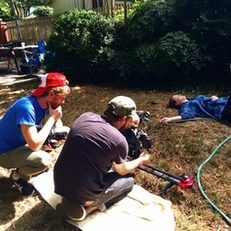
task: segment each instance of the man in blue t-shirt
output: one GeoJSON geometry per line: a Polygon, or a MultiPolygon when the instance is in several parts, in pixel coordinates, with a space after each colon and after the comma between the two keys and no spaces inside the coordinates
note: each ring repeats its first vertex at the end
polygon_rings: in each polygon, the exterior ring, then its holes
{"type": "Polygon", "coordinates": [[[162,123],[167,124],[168,122],[172,122],[182,120],[188,120],[196,118],[207,118],[212,119],[226,123],[231,123],[231,98],[229,97],[222,97],[212,96],[210,97],[202,95],[199,95],[189,100],[186,96],[178,94],[179,95],[174,95],[170,97],[168,105],[168,108],[172,108],[180,110],[179,111],[179,115],[171,117],[164,117],[159,121],[162,123]]]}
{"type": "Polygon", "coordinates": [[[51,158],[49,154],[41,150],[41,148],[46,140],[52,128],[55,126],[68,131],[68,128],[63,126],[61,120],[62,115],[61,106],[64,102],[70,91],[66,77],[62,74],[53,72],[40,77],[40,84],[30,96],[23,97],[16,101],[6,112],[0,120],[0,166],[5,168],[12,169],[11,179],[22,195],[29,195],[33,193],[34,189],[32,185],[28,181],[32,175],[38,174],[46,170],[51,162],[51,158]],[[36,129],[40,125],[40,130],[36,129]]]}

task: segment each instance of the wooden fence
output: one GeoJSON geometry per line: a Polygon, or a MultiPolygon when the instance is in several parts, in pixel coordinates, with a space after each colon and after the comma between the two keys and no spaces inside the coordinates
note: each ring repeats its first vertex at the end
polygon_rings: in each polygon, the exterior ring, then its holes
{"type": "Polygon", "coordinates": [[[7,30],[8,42],[17,42],[22,41],[26,43],[27,44],[37,44],[38,41],[43,40],[47,41],[52,31],[52,25],[55,19],[54,17],[38,17],[34,18],[26,19],[15,21],[11,21],[6,23],[7,25],[7,30]],[[17,26],[18,23],[18,28],[17,26]]]}
{"type": "MultiPolygon", "coordinates": [[[[125,7],[124,2],[125,1],[116,1],[115,4],[114,10],[117,11],[123,11],[124,9],[124,5],[125,7]]],[[[127,9],[132,9],[133,7],[133,3],[128,1],[127,0],[126,5],[127,9]]]]}
{"type": "MultiPolygon", "coordinates": [[[[25,42],[25,44],[37,44],[39,40],[44,40],[47,42],[52,32],[53,24],[55,20],[54,16],[50,17],[42,17],[30,18],[21,20],[6,22],[6,32],[7,42],[13,43],[18,42],[25,42]]],[[[113,10],[117,11],[120,10],[120,11],[124,9],[124,3],[121,1],[117,1],[116,0],[115,5],[113,10]]],[[[127,9],[128,9],[132,7],[131,3],[127,2],[127,9]]],[[[4,43],[2,42],[0,41],[0,43],[4,43]]]]}

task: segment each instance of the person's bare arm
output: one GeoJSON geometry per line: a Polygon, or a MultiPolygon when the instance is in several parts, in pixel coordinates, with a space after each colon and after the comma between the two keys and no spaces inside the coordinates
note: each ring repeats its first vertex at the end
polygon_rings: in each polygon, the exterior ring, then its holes
{"type": "Polygon", "coordinates": [[[149,159],[149,154],[146,154],[142,153],[138,158],[130,161],[119,164],[116,164],[114,161],[113,164],[112,169],[118,173],[118,174],[123,176],[128,174],[138,167],[140,165],[147,163],[149,159]]]}
{"type": "Polygon", "coordinates": [[[210,97],[212,100],[213,101],[218,99],[220,97],[218,97],[214,95],[210,97]]]}
{"type": "Polygon", "coordinates": [[[178,116],[168,117],[162,117],[164,118],[160,119],[160,123],[167,124],[170,122],[179,121],[177,120],[182,120],[182,118],[179,114],[178,116]]]}
{"type": "Polygon", "coordinates": [[[49,134],[51,129],[55,123],[57,121],[61,118],[62,114],[62,112],[58,110],[57,110],[53,112],[53,113],[47,120],[43,127],[38,132],[36,126],[21,125],[21,127],[22,133],[26,142],[31,150],[35,151],[40,149],[47,138],[49,134]]]}

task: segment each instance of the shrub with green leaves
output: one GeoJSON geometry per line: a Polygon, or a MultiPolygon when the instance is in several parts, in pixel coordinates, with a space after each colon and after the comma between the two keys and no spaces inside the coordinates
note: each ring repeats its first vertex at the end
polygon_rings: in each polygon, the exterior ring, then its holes
{"type": "Polygon", "coordinates": [[[84,82],[94,81],[94,78],[100,78],[107,74],[107,64],[110,60],[110,45],[113,41],[114,29],[114,25],[112,20],[94,11],[78,10],[72,10],[61,15],[55,23],[53,32],[48,43],[48,50],[55,53],[54,56],[46,60],[48,70],[53,70],[65,72],[71,81],[84,82]]]}
{"type": "Polygon", "coordinates": [[[0,19],[3,19],[1,20],[6,21],[13,20],[13,17],[10,12],[10,3],[6,1],[1,1],[0,4],[0,19]]]}
{"type": "Polygon", "coordinates": [[[153,73],[156,71],[152,69],[155,68],[153,64],[155,59],[155,49],[156,49],[154,44],[141,44],[141,45],[132,50],[126,52],[124,51],[117,51],[113,59],[113,66],[119,73],[120,78],[120,82],[127,86],[139,87],[142,88],[151,87],[153,84],[155,80],[153,77],[153,73]]]}
{"type": "Polygon", "coordinates": [[[44,16],[52,16],[54,12],[54,9],[48,6],[39,6],[35,7],[35,8],[33,12],[33,14],[39,17],[44,16]]]}
{"type": "Polygon", "coordinates": [[[163,37],[159,40],[158,47],[159,48],[155,51],[157,52],[156,58],[163,61],[166,63],[172,62],[176,67],[179,67],[186,64],[197,70],[201,69],[201,60],[200,56],[201,56],[199,49],[195,41],[193,40],[189,37],[183,32],[179,31],[180,32],[174,32],[168,33],[163,37]]]}
{"type": "Polygon", "coordinates": [[[170,31],[174,31],[179,24],[175,24],[175,20],[174,20],[176,13],[173,1],[148,1],[137,5],[134,12],[131,16],[129,22],[128,29],[128,33],[130,37],[134,44],[139,43],[152,43],[158,41],[159,38],[163,36],[170,31]]]}
{"type": "Polygon", "coordinates": [[[128,23],[124,24],[121,15],[115,18],[115,26],[112,20],[92,11],[76,10],[68,12],[60,16],[55,24],[53,33],[48,44],[48,50],[54,52],[55,56],[47,60],[47,69],[65,72],[72,80],[88,82],[108,82],[110,76],[116,83],[128,84],[139,87],[145,84],[149,87],[155,87],[159,84],[174,83],[177,87],[182,83],[196,83],[198,80],[205,83],[225,80],[224,76],[230,79],[231,48],[230,44],[231,38],[231,15],[229,10],[231,6],[231,1],[223,0],[215,2],[196,0],[152,0],[136,3],[134,9],[130,11],[128,23]]]}
{"type": "Polygon", "coordinates": [[[153,83],[153,86],[167,79],[175,82],[178,87],[180,83],[188,82],[193,83],[198,81],[206,83],[215,81],[222,82],[231,77],[230,67],[231,59],[231,46],[229,45],[231,40],[231,15],[230,13],[231,1],[223,0],[214,2],[197,0],[193,1],[189,0],[152,0],[137,4],[133,13],[129,19],[128,26],[121,40],[117,37],[117,44],[124,44],[121,46],[117,45],[121,53],[126,52],[132,54],[131,59],[134,66],[124,68],[123,61],[115,62],[116,66],[121,65],[119,69],[122,71],[123,79],[139,80],[136,75],[140,76],[141,82],[146,78],[153,83]],[[126,72],[129,75],[125,76],[126,72]]]}
{"type": "MultiPolygon", "coordinates": [[[[199,48],[196,42],[183,32],[180,31],[168,33],[158,41],[156,52],[156,57],[155,62],[156,70],[158,74],[161,78],[176,81],[179,83],[181,83],[189,81],[193,82],[192,74],[201,69],[203,65],[203,61],[201,53],[199,48]]],[[[196,76],[193,77],[196,79],[196,76]]]]}
{"type": "Polygon", "coordinates": [[[113,64],[117,70],[119,70],[122,82],[138,87],[149,88],[157,86],[164,86],[168,83],[166,87],[176,84],[186,85],[193,82],[192,76],[196,79],[195,73],[202,68],[204,63],[201,57],[200,51],[194,40],[193,40],[183,32],[172,32],[161,38],[158,43],[150,43],[142,44],[127,52],[121,51],[117,52],[113,60],[113,64]]]}

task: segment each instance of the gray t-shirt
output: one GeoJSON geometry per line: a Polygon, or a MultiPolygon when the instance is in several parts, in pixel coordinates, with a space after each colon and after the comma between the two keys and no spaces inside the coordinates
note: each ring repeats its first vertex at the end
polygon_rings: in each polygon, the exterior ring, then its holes
{"type": "Polygon", "coordinates": [[[98,114],[88,112],[83,114],[74,122],[66,141],[54,168],[55,192],[72,201],[78,201],[79,203],[83,203],[88,200],[93,200],[106,189],[110,185],[107,185],[107,178],[110,173],[108,172],[112,166],[112,162],[120,163],[124,162],[127,157],[128,149],[128,145],[126,139],[117,129],[107,122],[98,114]]]}

